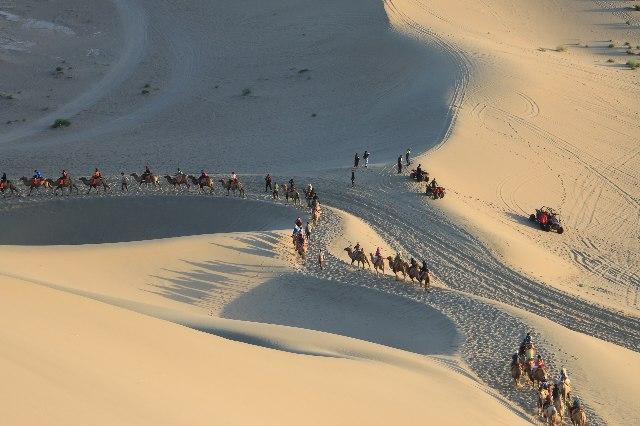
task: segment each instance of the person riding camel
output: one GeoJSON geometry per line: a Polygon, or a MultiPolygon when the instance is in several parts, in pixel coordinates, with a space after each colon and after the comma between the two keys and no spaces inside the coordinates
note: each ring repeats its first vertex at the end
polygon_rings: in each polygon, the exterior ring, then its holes
{"type": "Polygon", "coordinates": [[[200,184],[201,183],[202,183],[209,178],[208,172],[207,174],[204,170],[201,170],[201,173],[198,179],[200,184]]]}
{"type": "Polygon", "coordinates": [[[310,182],[307,186],[306,192],[310,197],[313,192],[313,187],[311,183],[310,182]]]}
{"type": "Polygon", "coordinates": [[[152,173],[148,165],[146,165],[145,168],[145,170],[142,175],[141,178],[143,182],[149,179],[152,174],[152,173]]]}
{"type": "Polygon", "coordinates": [[[6,173],[3,173],[0,182],[3,183],[3,184],[7,182],[7,177],[6,173]]]}
{"type": "Polygon", "coordinates": [[[40,181],[44,179],[44,177],[40,171],[36,169],[37,170],[34,170],[33,180],[36,181],[40,181]]]}
{"type": "Polygon", "coordinates": [[[238,178],[235,172],[232,172],[231,174],[231,178],[230,180],[233,185],[237,185],[238,183],[238,178]]]}
{"type": "Polygon", "coordinates": [[[58,180],[59,185],[63,185],[69,177],[68,173],[64,168],[61,173],[61,175],[58,180]]]}
{"type": "Polygon", "coordinates": [[[518,354],[516,353],[512,355],[511,367],[518,365],[519,365],[518,354]]]}
{"type": "Polygon", "coordinates": [[[420,269],[420,274],[428,273],[429,271],[427,264],[425,260],[423,260],[422,263],[422,265],[420,269]]]}
{"type": "Polygon", "coordinates": [[[561,370],[560,375],[558,381],[558,383],[565,384],[570,384],[570,380],[567,373],[566,369],[563,367],[561,370]]]}
{"type": "Polygon", "coordinates": [[[418,265],[416,260],[412,257],[410,259],[410,267],[415,269],[418,270],[418,265]]]}
{"type": "Polygon", "coordinates": [[[354,250],[354,254],[356,254],[360,252],[363,252],[363,250],[360,245],[359,242],[355,245],[354,250]]]}
{"type": "Polygon", "coordinates": [[[382,257],[381,248],[378,246],[376,249],[375,255],[373,261],[374,264],[377,264],[382,257]]]}
{"type": "Polygon", "coordinates": [[[394,269],[398,267],[402,260],[399,252],[398,251],[394,259],[394,269]]]}
{"type": "Polygon", "coordinates": [[[543,359],[541,355],[537,355],[537,357],[534,363],[532,370],[532,374],[536,374],[534,373],[538,370],[536,369],[543,369],[545,368],[545,364],[543,359]]]}
{"type": "Polygon", "coordinates": [[[295,187],[294,184],[294,180],[292,177],[289,181],[289,188],[287,188],[291,191],[293,191],[295,187]]]}
{"type": "Polygon", "coordinates": [[[181,170],[179,166],[177,169],[176,175],[175,176],[176,180],[180,181],[180,180],[184,179],[185,175],[181,170]]]}
{"type": "Polygon", "coordinates": [[[91,178],[92,184],[94,185],[98,184],[97,183],[102,177],[100,170],[97,168],[95,168],[95,170],[91,178]]]}

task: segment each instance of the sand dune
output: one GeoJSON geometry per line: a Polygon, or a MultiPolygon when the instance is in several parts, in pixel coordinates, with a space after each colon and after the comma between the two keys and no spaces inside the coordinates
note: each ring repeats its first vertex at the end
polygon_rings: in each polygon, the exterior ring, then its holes
{"type": "Polygon", "coordinates": [[[566,366],[592,424],[637,424],[640,417],[635,401],[640,391],[630,377],[637,373],[640,338],[639,296],[638,75],[623,63],[639,54],[638,16],[627,1],[542,0],[521,6],[505,0],[468,1],[416,0],[185,2],[178,4],[139,0],[38,2],[29,0],[0,6],[0,120],[4,167],[12,180],[37,168],[54,177],[65,167],[77,178],[99,166],[109,177],[150,166],[159,173],[208,171],[227,178],[232,170],[241,172],[250,200],[180,193],[169,188],[153,192],[132,187],[132,193],[58,198],[45,194],[7,199],[0,207],[0,260],[1,306],[8,323],[1,333],[0,368],[5,378],[0,393],[8,403],[2,421],[13,424],[70,423],[392,424],[443,423],[511,424],[538,421],[532,389],[514,389],[508,375],[508,360],[525,332],[532,333],[554,376],[566,366]],[[303,262],[291,251],[290,230],[295,216],[308,217],[308,210],[275,203],[262,190],[267,171],[282,183],[293,177],[299,187],[311,181],[319,192],[324,214],[313,234],[308,261],[303,262]],[[385,254],[426,259],[436,278],[432,292],[351,266],[343,248],[359,242],[368,254],[380,246],[385,254]],[[429,200],[422,186],[395,172],[394,161],[409,146],[421,165],[448,190],[444,200],[429,200]],[[565,234],[540,232],[526,217],[544,203],[560,210],[565,234]],[[371,151],[371,167],[356,170],[355,188],[349,182],[354,152],[371,151]],[[69,118],[71,127],[53,130],[49,127],[56,118],[69,118]],[[319,252],[327,258],[324,270],[314,263],[319,252]]]}

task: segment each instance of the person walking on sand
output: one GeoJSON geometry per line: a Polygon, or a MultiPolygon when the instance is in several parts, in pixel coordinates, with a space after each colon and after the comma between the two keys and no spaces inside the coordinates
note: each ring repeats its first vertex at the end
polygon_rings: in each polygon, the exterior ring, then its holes
{"type": "Polygon", "coordinates": [[[351,176],[351,180],[352,188],[354,187],[355,179],[355,171],[356,170],[352,169],[351,176]]]}
{"type": "Polygon", "coordinates": [[[272,184],[272,176],[271,178],[270,174],[267,174],[265,178],[265,192],[273,191],[272,184]]]}
{"type": "Polygon", "coordinates": [[[354,168],[357,168],[359,164],[359,159],[360,161],[358,153],[355,153],[354,162],[354,168]]]}
{"type": "Polygon", "coordinates": [[[365,168],[368,168],[369,158],[370,154],[366,149],[365,152],[363,154],[364,164],[365,168]]]}
{"type": "Polygon", "coordinates": [[[397,162],[397,173],[400,174],[402,173],[402,156],[399,156],[397,162]]]}
{"type": "Polygon", "coordinates": [[[121,172],[121,192],[128,191],[128,179],[124,172],[121,172]]]}
{"type": "Polygon", "coordinates": [[[280,199],[279,198],[279,184],[276,182],[273,187],[273,191],[272,195],[274,200],[280,199]]]}
{"type": "Polygon", "coordinates": [[[410,161],[410,157],[411,151],[409,147],[406,151],[405,157],[406,161],[406,165],[409,166],[411,164],[410,161]]]}

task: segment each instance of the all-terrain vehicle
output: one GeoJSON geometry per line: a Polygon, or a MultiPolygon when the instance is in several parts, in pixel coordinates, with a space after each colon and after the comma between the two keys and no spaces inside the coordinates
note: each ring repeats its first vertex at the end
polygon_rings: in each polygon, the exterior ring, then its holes
{"type": "Polygon", "coordinates": [[[542,230],[548,232],[552,230],[556,231],[558,234],[562,234],[564,230],[558,218],[558,213],[553,210],[552,208],[543,206],[539,209],[536,209],[536,213],[530,215],[529,219],[534,222],[537,222],[542,230]]]}
{"type": "Polygon", "coordinates": [[[409,175],[410,178],[419,182],[428,181],[429,179],[429,173],[424,170],[423,169],[421,173],[418,173],[416,169],[412,169],[409,175]]]}
{"type": "Polygon", "coordinates": [[[434,189],[431,185],[427,185],[425,194],[430,197],[434,199],[440,198],[444,198],[445,194],[445,189],[444,187],[436,186],[434,189]]]}

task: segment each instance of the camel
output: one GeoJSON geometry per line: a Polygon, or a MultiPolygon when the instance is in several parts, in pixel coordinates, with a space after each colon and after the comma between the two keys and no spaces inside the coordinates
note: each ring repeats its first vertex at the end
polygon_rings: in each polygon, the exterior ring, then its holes
{"type": "Polygon", "coordinates": [[[566,407],[569,403],[571,399],[571,385],[570,381],[566,376],[563,381],[561,381],[559,385],[562,398],[564,404],[566,407]]]}
{"type": "Polygon", "coordinates": [[[298,191],[292,188],[290,188],[285,184],[283,185],[284,189],[285,197],[287,204],[289,201],[289,199],[291,199],[294,205],[299,205],[301,204],[300,200],[300,196],[298,191]]]}
{"type": "Polygon", "coordinates": [[[19,189],[15,186],[11,180],[7,180],[3,182],[0,182],[0,193],[1,191],[4,198],[6,196],[5,193],[6,190],[10,190],[11,194],[12,195],[16,194],[20,195],[20,193],[19,189]]]}
{"type": "Polygon", "coordinates": [[[320,218],[321,212],[319,205],[318,203],[314,209],[313,208],[312,215],[312,221],[314,226],[317,226],[317,224],[320,218]]]}
{"type": "Polygon", "coordinates": [[[391,256],[388,256],[387,259],[389,263],[390,268],[394,273],[396,280],[399,280],[398,273],[402,273],[403,277],[403,281],[406,281],[407,271],[408,273],[409,265],[405,262],[401,260],[400,259],[399,265],[396,266],[394,260],[391,256]]]}
{"type": "Polygon", "coordinates": [[[525,365],[525,371],[531,382],[534,387],[537,383],[546,381],[547,375],[545,368],[537,368],[533,373],[533,360],[529,360],[525,365]]]}
{"type": "Polygon", "coordinates": [[[408,270],[408,275],[412,282],[415,280],[420,284],[424,283],[424,288],[425,292],[429,287],[430,283],[430,274],[428,270],[421,273],[417,266],[410,266],[408,270]]]}
{"type": "Polygon", "coordinates": [[[580,405],[576,403],[573,406],[569,407],[570,418],[573,426],[586,426],[586,415],[584,411],[580,405]]]}
{"type": "Polygon", "coordinates": [[[518,361],[518,357],[517,354],[515,354],[512,361],[510,369],[512,378],[514,379],[514,384],[516,388],[518,388],[520,383],[520,380],[523,376],[524,372],[522,366],[518,361]]]}
{"type": "Polygon", "coordinates": [[[243,186],[239,181],[233,182],[230,178],[227,182],[223,181],[225,180],[219,179],[219,181],[223,187],[223,188],[227,190],[227,195],[228,197],[231,190],[234,194],[234,196],[236,195],[236,191],[238,191],[240,196],[244,198],[245,196],[245,191],[243,186]]]}
{"type": "Polygon", "coordinates": [[[24,184],[30,188],[28,195],[32,195],[31,194],[34,188],[37,189],[41,187],[47,189],[51,189],[53,186],[53,182],[49,179],[43,179],[45,178],[39,179],[33,178],[21,177],[20,179],[24,184]]]}
{"type": "Polygon", "coordinates": [[[164,177],[170,185],[173,185],[174,189],[176,189],[183,185],[185,185],[188,189],[190,188],[190,184],[188,179],[186,175],[182,174],[174,177],[169,175],[165,175],[164,177]]]}
{"type": "Polygon", "coordinates": [[[355,253],[351,247],[344,248],[351,260],[351,266],[356,262],[356,267],[362,265],[362,269],[364,269],[366,263],[369,268],[372,267],[363,251],[355,251],[355,253]]]}
{"type": "Polygon", "coordinates": [[[79,193],[79,188],[71,178],[67,177],[66,179],[59,179],[54,182],[54,195],[57,195],[59,189],[64,196],[64,188],[68,189],[69,196],[74,189],[78,195],[79,193]]]}
{"type": "Polygon", "coordinates": [[[545,409],[545,405],[549,395],[549,391],[548,388],[546,388],[540,387],[537,392],[537,402],[538,412],[540,416],[543,416],[544,414],[545,409]]]}
{"type": "Polygon", "coordinates": [[[378,269],[384,276],[385,272],[385,267],[384,258],[381,257],[377,259],[377,263],[374,259],[374,255],[371,253],[369,253],[370,259],[376,273],[377,276],[378,274],[378,269]]]}
{"type": "Polygon", "coordinates": [[[88,187],[87,194],[90,194],[91,189],[95,189],[96,193],[98,192],[98,187],[102,187],[105,194],[110,188],[105,179],[101,177],[97,179],[91,178],[91,179],[84,177],[78,178],[84,185],[88,187]]]}
{"type": "Polygon", "coordinates": [[[562,417],[553,404],[548,404],[544,412],[544,416],[547,420],[548,425],[557,425],[561,424],[562,420],[562,417]]]}
{"type": "Polygon", "coordinates": [[[199,190],[204,191],[204,188],[209,188],[209,192],[212,193],[214,192],[214,183],[215,183],[214,179],[210,177],[202,178],[197,178],[193,175],[189,175],[188,177],[194,185],[196,185],[201,189],[199,190]]]}
{"type": "Polygon", "coordinates": [[[296,251],[302,258],[305,261],[306,257],[308,249],[308,242],[306,238],[305,239],[304,234],[301,233],[294,237],[294,242],[296,251]]]}
{"type": "Polygon", "coordinates": [[[558,386],[553,386],[552,394],[553,402],[554,407],[555,407],[557,412],[560,417],[560,421],[562,421],[562,419],[565,408],[564,404],[560,390],[558,386]]]}
{"type": "Polygon", "coordinates": [[[315,189],[312,189],[310,192],[306,187],[303,191],[305,198],[307,201],[308,207],[312,207],[312,203],[314,195],[316,195],[315,189]]]}
{"type": "Polygon", "coordinates": [[[147,185],[151,185],[160,188],[161,186],[160,180],[158,176],[151,174],[144,176],[140,176],[136,173],[131,173],[130,176],[138,183],[140,187],[144,184],[147,185]]]}

